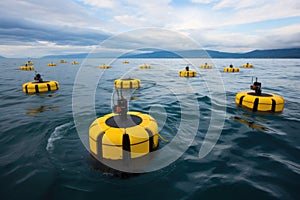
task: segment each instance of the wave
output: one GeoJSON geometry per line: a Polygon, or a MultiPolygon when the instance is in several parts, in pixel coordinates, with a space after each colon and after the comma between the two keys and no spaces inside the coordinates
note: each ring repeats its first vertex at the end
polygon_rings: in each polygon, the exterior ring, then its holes
{"type": "Polygon", "coordinates": [[[62,139],[69,129],[71,129],[74,125],[74,123],[73,122],[69,122],[64,124],[63,124],[59,126],[55,127],[54,131],[53,131],[48,139],[47,146],[46,145],[46,150],[49,152],[53,151],[55,146],[54,145],[55,141],[62,139]]]}

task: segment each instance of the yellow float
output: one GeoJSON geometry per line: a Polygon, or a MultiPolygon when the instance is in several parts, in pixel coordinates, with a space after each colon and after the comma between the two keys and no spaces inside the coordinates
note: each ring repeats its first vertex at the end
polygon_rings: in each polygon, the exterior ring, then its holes
{"type": "Polygon", "coordinates": [[[122,119],[122,118],[119,114],[111,113],[97,119],[91,124],[89,131],[89,138],[90,150],[93,156],[99,159],[103,158],[107,159],[116,160],[124,159],[126,157],[126,153],[129,158],[136,158],[141,157],[157,149],[158,145],[158,126],[154,118],[149,115],[138,112],[126,112],[126,119],[122,119]]]}
{"type": "Polygon", "coordinates": [[[200,68],[205,69],[212,69],[212,65],[209,65],[206,63],[202,65],[201,64],[200,68]]]}
{"type": "Polygon", "coordinates": [[[196,71],[194,70],[190,70],[188,71],[184,70],[180,70],[179,72],[179,76],[184,77],[196,77],[196,71]]]}
{"type": "Polygon", "coordinates": [[[228,67],[230,68],[224,68],[224,70],[222,71],[227,72],[238,72],[241,70],[238,68],[234,68],[228,67]]]}
{"type": "Polygon", "coordinates": [[[67,61],[65,60],[60,60],[60,63],[67,63],[67,61]]]}
{"type": "Polygon", "coordinates": [[[245,68],[253,68],[253,65],[248,63],[244,64],[242,64],[242,67],[245,68]]]}
{"type": "Polygon", "coordinates": [[[51,91],[58,90],[59,88],[59,83],[56,81],[44,81],[42,82],[35,81],[31,82],[28,82],[23,84],[22,87],[22,91],[25,93],[31,94],[38,93],[46,92],[51,91]]]}
{"type": "Polygon", "coordinates": [[[99,68],[102,69],[108,69],[112,66],[108,65],[100,65],[99,68]]]}
{"type": "Polygon", "coordinates": [[[269,93],[262,93],[261,90],[261,83],[257,82],[257,78],[255,83],[249,87],[255,92],[249,91],[245,91],[237,93],[235,100],[236,105],[242,105],[240,106],[245,107],[253,111],[272,112],[281,112],[284,108],[284,99],[280,96],[275,94],[269,93]]]}
{"type": "Polygon", "coordinates": [[[80,64],[76,61],[71,62],[72,65],[75,65],[80,64]]]}
{"type": "Polygon", "coordinates": [[[129,64],[129,61],[124,61],[121,63],[125,64],[129,64]]]}
{"type": "Polygon", "coordinates": [[[34,70],[34,66],[30,65],[25,66],[27,65],[23,66],[21,66],[20,65],[19,70],[34,70]]]}
{"type": "Polygon", "coordinates": [[[55,63],[48,63],[48,66],[57,66],[57,64],[55,63]]]}
{"type": "Polygon", "coordinates": [[[157,149],[158,147],[158,126],[156,120],[149,115],[138,112],[128,111],[128,103],[123,92],[129,91],[123,87],[120,87],[121,83],[126,83],[126,88],[130,89],[133,87],[128,87],[130,80],[133,85],[138,86],[140,84],[138,79],[119,79],[114,82],[118,97],[117,102],[113,107],[113,113],[108,114],[96,119],[90,126],[89,131],[89,142],[90,152],[92,156],[98,159],[104,159],[113,161],[134,159],[142,157],[157,149]]]}
{"type": "Polygon", "coordinates": [[[115,88],[122,89],[131,89],[140,88],[141,86],[141,81],[138,79],[132,79],[128,78],[130,79],[118,79],[114,81],[114,84],[115,88]]]}
{"type": "Polygon", "coordinates": [[[138,67],[141,69],[150,69],[152,67],[149,65],[145,65],[145,64],[138,67]]]}

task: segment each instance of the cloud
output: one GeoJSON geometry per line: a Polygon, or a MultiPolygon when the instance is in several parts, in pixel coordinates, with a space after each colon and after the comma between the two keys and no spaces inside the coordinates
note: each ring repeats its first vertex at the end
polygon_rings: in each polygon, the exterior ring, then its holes
{"type": "MultiPolygon", "coordinates": [[[[299,24],[295,19],[300,18],[300,2],[296,0],[288,0],[284,1],[272,0],[253,1],[247,0],[240,1],[236,0],[194,0],[184,1],[156,0],[141,2],[137,0],[56,0],[49,1],[29,0],[24,1],[12,0],[2,0],[0,4],[0,45],[11,45],[28,46],[40,46],[42,40],[49,43],[48,49],[65,50],[80,47],[94,46],[112,36],[125,31],[150,27],[161,28],[179,32],[192,37],[206,46],[215,48],[219,50],[231,49],[235,51],[253,49],[264,45],[266,48],[276,46],[284,46],[291,42],[290,46],[299,45],[298,32],[295,28],[291,31],[293,25],[299,24]],[[262,42],[266,37],[273,37],[269,42],[262,42]],[[281,24],[275,24],[272,20],[281,20],[281,24]],[[273,29],[278,31],[276,34],[273,29]]],[[[130,48],[143,42],[149,46],[159,45],[163,34],[157,34],[149,35],[144,33],[133,38],[128,38],[121,43],[115,44],[115,48],[123,48],[124,44],[130,48]]],[[[184,48],[186,47],[174,38],[174,44],[169,46],[184,48]]],[[[1,47],[0,54],[4,52],[1,47]]],[[[169,39],[167,34],[165,38],[169,39]]]]}
{"type": "Polygon", "coordinates": [[[83,3],[88,5],[93,6],[100,8],[113,8],[117,7],[119,3],[117,1],[113,0],[82,0],[83,3]]]}

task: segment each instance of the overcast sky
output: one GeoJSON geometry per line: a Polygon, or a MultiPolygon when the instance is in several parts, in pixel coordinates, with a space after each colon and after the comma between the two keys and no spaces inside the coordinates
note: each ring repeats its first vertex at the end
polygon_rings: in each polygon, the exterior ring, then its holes
{"type": "Polygon", "coordinates": [[[0,55],[7,57],[36,57],[55,54],[65,54],[89,52],[104,41],[125,33],[130,33],[118,38],[118,42],[111,47],[107,47],[109,51],[116,51],[133,48],[129,45],[134,43],[145,44],[145,48],[150,47],[153,40],[152,47],[156,45],[160,48],[168,47],[177,49],[186,49],[190,47],[179,42],[182,35],[188,37],[200,44],[204,49],[234,52],[244,52],[259,49],[287,48],[300,47],[300,0],[294,0],[171,0],[149,0],[145,1],[137,0],[51,0],[47,1],[39,0],[0,0],[0,55]],[[173,32],[177,34],[158,34],[158,29],[173,32]],[[164,37],[165,40],[156,40],[156,37],[164,37]],[[149,28],[155,28],[153,32],[149,28]]]}

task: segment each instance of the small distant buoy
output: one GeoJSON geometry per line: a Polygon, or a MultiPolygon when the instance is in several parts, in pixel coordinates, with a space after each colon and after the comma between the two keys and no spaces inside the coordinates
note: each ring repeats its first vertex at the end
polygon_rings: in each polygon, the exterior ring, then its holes
{"type": "Polygon", "coordinates": [[[200,66],[200,68],[205,69],[212,69],[212,65],[204,64],[200,66]]]}
{"type": "Polygon", "coordinates": [[[155,119],[149,115],[138,112],[127,112],[128,119],[125,120],[121,120],[119,115],[112,113],[99,118],[94,121],[91,125],[89,129],[89,139],[90,151],[93,156],[99,159],[121,160],[127,158],[131,159],[138,158],[144,156],[157,149],[158,145],[158,126],[155,119]]]}
{"type": "Polygon", "coordinates": [[[48,66],[56,66],[58,64],[54,63],[48,63],[48,66]]]}
{"type": "Polygon", "coordinates": [[[229,68],[224,68],[224,70],[222,71],[227,72],[238,72],[241,70],[238,68],[233,68],[227,67],[229,68]]]}
{"type": "Polygon", "coordinates": [[[253,68],[253,65],[248,63],[244,64],[242,64],[242,67],[245,68],[253,68]]]}
{"type": "Polygon", "coordinates": [[[237,93],[235,100],[235,103],[242,106],[247,108],[253,111],[272,112],[281,112],[284,108],[284,99],[280,96],[275,94],[269,93],[262,93],[261,90],[261,83],[257,82],[257,78],[256,81],[250,88],[256,92],[249,91],[245,91],[237,93]]]}
{"type": "Polygon", "coordinates": [[[28,82],[23,84],[22,87],[22,91],[25,93],[31,94],[38,93],[46,92],[51,91],[58,90],[59,88],[59,83],[56,81],[45,81],[41,82],[28,82]]]}
{"type": "Polygon", "coordinates": [[[141,65],[140,68],[143,69],[150,69],[152,67],[149,65],[141,65]]]}
{"type": "Polygon", "coordinates": [[[125,64],[129,64],[129,61],[124,61],[121,63],[125,64]]]}
{"type": "Polygon", "coordinates": [[[67,61],[65,60],[60,60],[60,63],[67,63],[67,61]]]}
{"type": "Polygon", "coordinates": [[[131,89],[140,88],[141,86],[141,81],[138,79],[118,79],[114,81],[114,84],[115,88],[122,89],[131,89]]]}
{"type": "Polygon", "coordinates": [[[185,70],[180,70],[179,72],[179,76],[184,77],[196,77],[196,71],[194,70],[187,70],[189,71],[185,70]]]}
{"type": "Polygon", "coordinates": [[[21,66],[20,65],[19,70],[34,70],[34,66],[33,65],[29,65],[27,66],[21,66]]]}
{"type": "Polygon", "coordinates": [[[112,66],[108,65],[100,65],[99,68],[102,69],[108,69],[112,66]]]}
{"type": "Polygon", "coordinates": [[[71,62],[72,65],[77,65],[79,63],[76,61],[71,62]]]}

